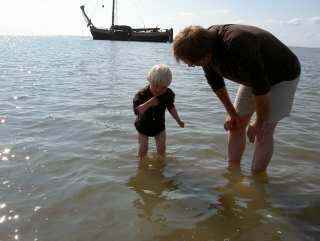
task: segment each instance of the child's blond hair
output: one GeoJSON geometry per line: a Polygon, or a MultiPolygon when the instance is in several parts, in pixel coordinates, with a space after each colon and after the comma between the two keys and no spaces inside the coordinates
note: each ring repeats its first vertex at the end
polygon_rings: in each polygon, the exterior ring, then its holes
{"type": "Polygon", "coordinates": [[[150,84],[157,84],[162,85],[167,87],[171,84],[172,78],[172,74],[168,66],[161,64],[159,64],[152,67],[148,75],[147,80],[148,80],[150,84]]]}

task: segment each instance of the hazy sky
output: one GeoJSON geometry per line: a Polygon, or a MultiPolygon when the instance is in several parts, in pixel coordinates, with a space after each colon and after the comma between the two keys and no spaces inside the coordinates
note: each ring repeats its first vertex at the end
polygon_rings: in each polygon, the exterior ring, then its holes
{"type": "MultiPolygon", "coordinates": [[[[320,0],[199,0],[195,1],[185,0],[118,0],[117,9],[117,25],[128,25],[132,27],[147,27],[174,28],[174,36],[183,28],[190,25],[199,25],[206,27],[216,24],[236,23],[256,26],[268,30],[288,46],[315,47],[320,47],[320,0]]],[[[81,4],[85,4],[87,13],[95,26],[109,28],[111,24],[111,0],[0,0],[0,35],[73,35],[90,36],[80,9],[81,4]]]]}

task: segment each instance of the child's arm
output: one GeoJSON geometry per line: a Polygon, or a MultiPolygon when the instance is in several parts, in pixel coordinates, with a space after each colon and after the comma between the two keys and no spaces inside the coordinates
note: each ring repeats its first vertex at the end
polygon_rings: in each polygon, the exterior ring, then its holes
{"type": "Polygon", "coordinates": [[[157,106],[158,104],[158,99],[155,97],[153,97],[144,103],[138,106],[137,109],[139,113],[140,114],[144,114],[149,108],[153,106],[157,106]]]}
{"type": "Polygon", "coordinates": [[[170,109],[169,112],[172,116],[177,122],[180,126],[180,127],[184,128],[185,123],[184,122],[180,120],[178,113],[175,107],[174,107],[170,109]]]}

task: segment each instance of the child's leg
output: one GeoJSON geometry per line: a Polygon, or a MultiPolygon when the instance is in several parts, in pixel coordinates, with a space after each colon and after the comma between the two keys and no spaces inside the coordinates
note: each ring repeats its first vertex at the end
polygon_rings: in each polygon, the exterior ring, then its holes
{"type": "Polygon", "coordinates": [[[143,155],[147,153],[148,151],[148,144],[149,136],[144,135],[138,132],[138,142],[139,146],[138,149],[138,153],[139,155],[143,155]]]}
{"type": "Polygon", "coordinates": [[[154,137],[156,142],[156,144],[157,152],[161,154],[165,152],[166,148],[166,132],[165,130],[163,131],[154,137]]]}

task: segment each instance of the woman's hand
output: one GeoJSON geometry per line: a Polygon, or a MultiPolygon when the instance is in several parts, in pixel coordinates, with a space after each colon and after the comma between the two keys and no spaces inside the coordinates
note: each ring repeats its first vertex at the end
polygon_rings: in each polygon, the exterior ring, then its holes
{"type": "Polygon", "coordinates": [[[250,142],[253,143],[255,142],[255,137],[256,139],[257,137],[256,142],[261,143],[263,143],[263,135],[262,131],[263,131],[266,125],[266,121],[262,122],[257,121],[257,119],[254,119],[249,126],[247,132],[247,136],[250,142]]]}
{"type": "Polygon", "coordinates": [[[224,124],[224,129],[227,131],[232,131],[238,129],[240,126],[240,116],[236,113],[232,113],[234,114],[227,114],[224,124]]]}

